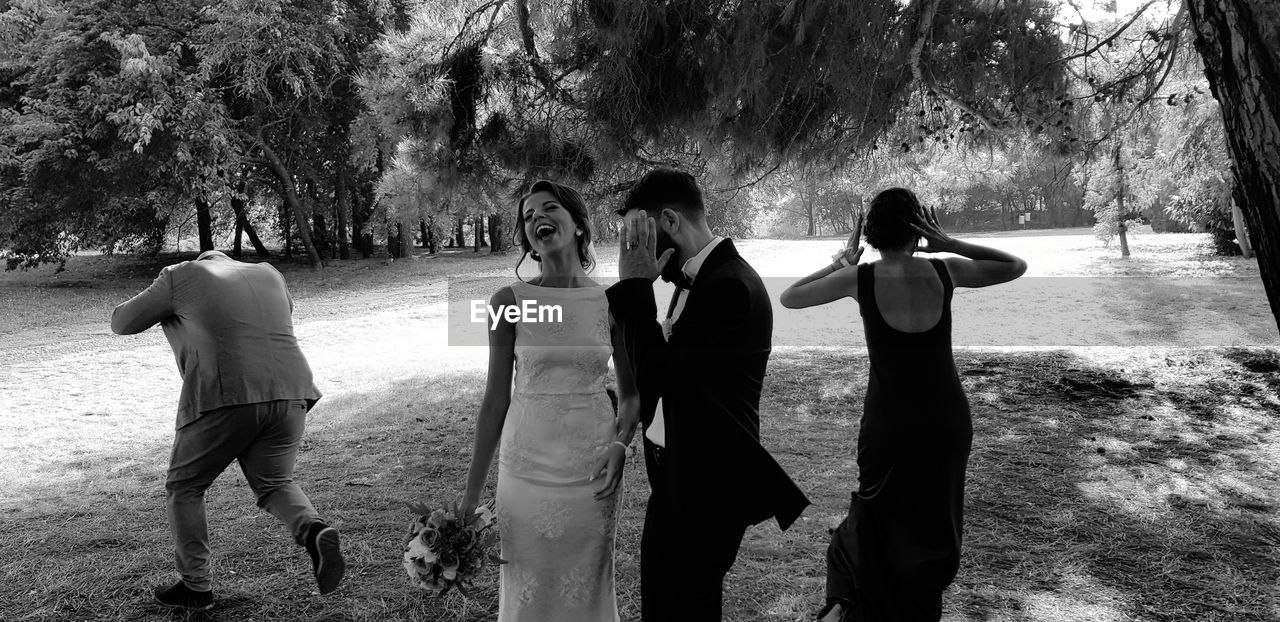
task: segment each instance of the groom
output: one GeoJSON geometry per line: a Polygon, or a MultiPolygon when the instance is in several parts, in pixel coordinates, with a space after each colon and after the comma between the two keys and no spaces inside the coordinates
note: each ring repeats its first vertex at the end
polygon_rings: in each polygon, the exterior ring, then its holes
{"type": "Polygon", "coordinates": [[[620,211],[625,225],[620,243],[619,282],[607,290],[611,311],[620,326],[642,398],[646,465],[651,488],[641,546],[642,619],[647,622],[720,620],[723,578],[732,565],[747,527],[773,517],[785,531],[810,502],[759,442],[759,399],[771,346],[772,304],[758,274],[740,257],[731,241],[710,232],[700,190],[691,174],[660,168],[645,175],[632,189],[620,211]],[[659,276],[678,285],[665,322],[659,324],[652,283],[659,276]],[[653,411],[661,398],[662,410],[653,411]]]}

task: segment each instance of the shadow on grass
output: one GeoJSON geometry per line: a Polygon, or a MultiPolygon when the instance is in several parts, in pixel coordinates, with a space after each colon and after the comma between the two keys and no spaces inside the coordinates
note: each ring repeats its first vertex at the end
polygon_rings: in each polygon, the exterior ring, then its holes
{"type": "Polygon", "coordinates": [[[399,565],[400,546],[410,516],[400,501],[423,497],[448,501],[459,492],[471,444],[469,417],[478,400],[476,377],[445,375],[402,382],[362,394],[323,400],[310,416],[295,477],[321,513],[341,530],[349,570],[342,588],[331,596],[317,597],[308,559],[275,519],[255,506],[252,494],[235,464],[207,492],[216,601],[211,612],[170,611],[152,602],[150,588],[174,581],[171,538],[164,512],[163,477],[170,439],[132,448],[126,456],[117,447],[82,453],[48,474],[52,484],[26,483],[26,498],[0,515],[0,593],[0,620],[163,619],[218,620],[430,620],[489,619],[497,609],[493,582],[477,585],[477,598],[473,603],[452,595],[441,600],[410,589],[399,565]],[[111,477],[112,465],[141,454],[150,456],[151,472],[123,481],[111,477]]]}
{"type": "MultiPolygon", "coordinates": [[[[1276,376],[1280,357],[1268,350],[1179,351],[1158,359],[1103,363],[1063,351],[1026,354],[960,353],[957,358],[974,412],[975,438],[969,473],[965,552],[959,577],[946,596],[946,620],[1273,620],[1280,611],[1280,516],[1273,492],[1279,487],[1276,376]]],[[[341,529],[349,573],[340,591],[324,598],[313,594],[309,562],[274,519],[257,508],[237,469],[229,469],[208,493],[217,604],[208,614],[170,613],[150,603],[150,587],[174,580],[161,486],[168,442],[142,450],[154,453],[155,475],[111,484],[108,466],[125,458],[109,450],[78,458],[85,479],[32,491],[42,502],[0,514],[0,619],[313,620],[491,620],[496,614],[496,571],[481,577],[470,601],[453,594],[442,600],[410,589],[398,562],[408,517],[403,500],[452,501],[461,492],[471,448],[475,412],[484,383],[483,373],[432,374],[322,401],[310,418],[296,477],[322,514],[341,529]]],[[[785,534],[770,522],[751,528],[726,583],[725,620],[808,620],[821,600],[827,530],[843,517],[856,474],[853,450],[866,377],[865,355],[811,350],[776,352],[766,381],[761,428],[764,442],[815,503],[785,534]]],[[[616,553],[619,606],[624,620],[638,619],[638,548],[647,488],[638,457],[629,462],[616,553]]]]}
{"type": "Polygon", "coordinates": [[[1274,320],[1261,293],[1261,283],[1255,278],[1239,277],[1235,278],[1110,278],[1097,280],[1104,288],[1096,294],[1106,317],[1115,318],[1125,329],[1116,337],[1115,345],[1149,345],[1183,347],[1222,347],[1240,345],[1255,347],[1274,347],[1280,343],[1274,320]]]}
{"type": "MultiPolygon", "coordinates": [[[[947,620],[1274,620],[1280,608],[1275,586],[1280,578],[1280,516],[1273,493],[1280,485],[1275,456],[1280,444],[1273,413],[1279,404],[1268,372],[1276,356],[1265,351],[1233,351],[1225,356],[1187,353],[1130,373],[1096,365],[1067,352],[1016,355],[964,354],[957,356],[972,406],[975,434],[968,478],[965,551],[960,574],[947,595],[947,620]]],[[[865,383],[865,359],[809,353],[799,365],[775,365],[781,374],[820,378],[834,370],[853,368],[856,383],[865,383]]],[[[848,471],[841,495],[822,490],[814,502],[826,511],[844,507],[857,470],[848,471]]]]}

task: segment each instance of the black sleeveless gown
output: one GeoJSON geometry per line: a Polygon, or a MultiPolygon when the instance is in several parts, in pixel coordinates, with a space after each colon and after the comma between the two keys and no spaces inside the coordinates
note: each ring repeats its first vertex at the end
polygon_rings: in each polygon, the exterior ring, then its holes
{"type": "Polygon", "coordinates": [[[827,598],[848,601],[852,619],[863,622],[936,621],[941,617],[941,595],[957,574],[961,550],[965,472],[972,438],[969,406],[958,377],[951,349],[951,302],[953,286],[943,261],[930,259],[943,285],[944,308],[939,322],[926,332],[908,333],[892,329],[885,321],[875,300],[874,263],[858,267],[858,292],[870,361],[870,373],[858,440],[859,489],[853,494],[848,516],[833,533],[827,553],[827,598]]]}

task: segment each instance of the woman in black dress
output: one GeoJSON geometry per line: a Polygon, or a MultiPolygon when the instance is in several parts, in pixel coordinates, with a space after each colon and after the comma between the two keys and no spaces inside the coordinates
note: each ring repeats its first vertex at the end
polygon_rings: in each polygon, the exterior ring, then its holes
{"type": "Polygon", "coordinates": [[[972,435],[968,402],[960,383],[951,350],[951,298],[954,287],[983,287],[1013,280],[1025,273],[1026,262],[1005,252],[953,239],[941,230],[934,214],[925,211],[911,191],[895,187],[880,193],[872,202],[866,218],[866,241],[880,252],[882,260],[858,266],[863,250],[855,236],[834,263],[790,286],[780,299],[787,308],[801,308],[828,303],[847,296],[859,302],[870,361],[869,379],[858,439],[859,486],[852,499],[848,516],[834,532],[828,549],[827,604],[817,616],[824,622],[855,620],[862,622],[937,621],[941,616],[941,597],[959,568],[965,471],[972,435]],[[942,259],[916,257],[916,253],[946,252],[959,256],[942,259]]]}

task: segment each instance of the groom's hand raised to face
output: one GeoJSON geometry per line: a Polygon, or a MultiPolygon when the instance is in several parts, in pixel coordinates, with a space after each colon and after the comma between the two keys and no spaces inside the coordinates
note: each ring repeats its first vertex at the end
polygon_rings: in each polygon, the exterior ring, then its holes
{"type": "Polygon", "coordinates": [[[619,265],[619,278],[624,279],[642,277],[652,281],[656,280],[673,254],[674,249],[666,249],[659,258],[656,251],[657,237],[657,223],[642,210],[632,210],[623,217],[623,229],[619,239],[620,246],[619,265]]]}

